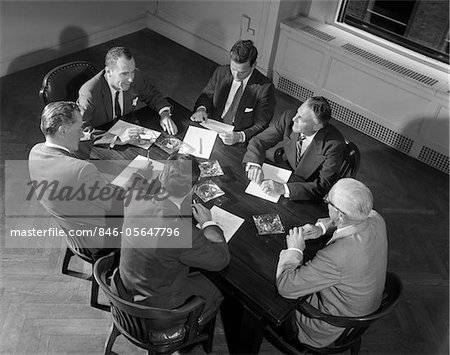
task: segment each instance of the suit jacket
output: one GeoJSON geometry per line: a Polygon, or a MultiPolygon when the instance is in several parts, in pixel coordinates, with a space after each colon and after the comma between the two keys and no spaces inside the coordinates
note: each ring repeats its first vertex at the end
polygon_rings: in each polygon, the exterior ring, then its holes
{"type": "MultiPolygon", "coordinates": [[[[282,250],[278,262],[276,279],[279,293],[284,297],[293,299],[311,294],[307,301],[324,313],[340,316],[346,316],[355,317],[367,315],[377,310],[380,305],[384,288],[387,265],[387,243],[386,226],[383,219],[376,211],[372,210],[367,220],[335,233],[327,246],[320,250],[312,260],[302,265],[303,255],[296,250],[282,250]]],[[[300,342],[317,347],[323,347],[330,344],[339,337],[343,330],[319,320],[308,318],[296,311],[296,319],[299,332],[298,337],[300,342]]]]}
{"type": "Polygon", "coordinates": [[[292,131],[293,124],[292,119],[296,113],[296,110],[287,110],[283,114],[275,123],[258,135],[253,138],[249,143],[243,159],[244,164],[249,162],[256,163],[261,165],[264,161],[266,156],[266,150],[276,145],[281,141],[288,161],[295,174],[288,183],[288,187],[290,191],[290,199],[295,200],[308,200],[320,198],[326,194],[337,180],[340,169],[343,161],[346,144],[343,136],[333,125],[329,124],[318,131],[311,143],[303,155],[297,167],[296,164],[296,144],[299,134],[292,131]]]}
{"type": "MultiPolygon", "coordinates": [[[[234,131],[244,131],[247,140],[265,129],[268,125],[273,115],[275,104],[275,90],[271,81],[255,68],[248,81],[240,101],[236,114],[234,125],[234,131]]],[[[194,107],[194,111],[200,106],[205,106],[208,113],[216,120],[220,120],[226,103],[233,80],[229,65],[225,65],[217,68],[206,86],[197,100],[194,107]]]]}
{"type": "MultiPolygon", "coordinates": [[[[78,102],[86,127],[91,127],[95,128],[113,120],[113,99],[110,88],[105,78],[105,70],[103,70],[88,81],[80,88],[78,102]]],[[[136,69],[134,80],[128,90],[123,92],[123,102],[122,115],[125,115],[135,110],[139,106],[139,103],[143,102],[157,112],[162,108],[170,105],[162,96],[158,90],[148,82],[140,71],[136,69]]]]}
{"type": "Polygon", "coordinates": [[[222,230],[217,226],[208,226],[202,232],[192,225],[191,208],[191,197],[185,199],[180,210],[170,199],[154,200],[138,199],[133,197],[125,208],[120,264],[119,268],[122,281],[128,293],[133,295],[133,301],[155,307],[170,309],[180,306],[192,295],[187,286],[189,269],[191,267],[201,268],[212,271],[219,271],[228,265],[230,258],[228,247],[224,239],[222,230]],[[131,232],[143,228],[148,231],[149,227],[169,227],[173,228],[181,225],[185,226],[180,228],[180,235],[174,239],[167,236],[151,237],[133,236],[131,232]],[[204,235],[214,235],[215,239],[224,242],[210,242],[204,235]],[[192,231],[192,237],[188,231],[192,231]]]}

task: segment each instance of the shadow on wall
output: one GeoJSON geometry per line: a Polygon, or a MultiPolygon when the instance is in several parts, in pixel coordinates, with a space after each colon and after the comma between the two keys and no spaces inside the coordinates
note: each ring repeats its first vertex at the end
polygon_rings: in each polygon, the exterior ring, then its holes
{"type": "Polygon", "coordinates": [[[63,56],[67,54],[87,48],[89,47],[88,35],[82,28],[75,26],[67,26],[61,33],[59,37],[59,44],[57,49],[51,48],[46,48],[31,52],[18,57],[11,62],[6,73],[7,75],[29,67],[63,56]]]}

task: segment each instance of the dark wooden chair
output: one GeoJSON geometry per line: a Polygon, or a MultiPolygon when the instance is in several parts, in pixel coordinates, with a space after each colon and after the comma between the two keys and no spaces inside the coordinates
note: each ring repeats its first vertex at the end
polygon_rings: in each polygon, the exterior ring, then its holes
{"type": "Polygon", "coordinates": [[[117,295],[124,291],[117,270],[113,273],[113,288],[109,279],[108,275],[113,267],[114,257],[109,255],[99,259],[94,266],[94,276],[109,300],[111,305],[112,327],[105,345],[104,353],[109,354],[117,336],[122,334],[130,341],[139,347],[147,350],[149,354],[169,354],[186,347],[201,342],[206,353],[210,353],[212,349],[215,322],[218,309],[204,320],[202,313],[206,302],[202,297],[194,296],[181,307],[169,310],[140,305],[127,300],[117,295]],[[115,287],[122,288],[121,292],[115,291],[115,287]]]}
{"type": "Polygon", "coordinates": [[[106,311],[110,310],[110,306],[98,303],[99,286],[93,274],[95,260],[96,261],[100,255],[104,255],[108,253],[113,253],[115,256],[115,263],[118,264],[119,255],[119,249],[105,249],[102,251],[99,249],[94,249],[86,247],[86,243],[82,237],[76,236],[76,233],[70,233],[70,231],[83,230],[85,231],[94,229],[90,226],[76,222],[70,221],[65,218],[51,213],[65,234],[65,240],[67,245],[61,271],[63,274],[70,275],[74,273],[68,268],[71,259],[74,254],[92,266],[90,278],[91,278],[91,282],[90,305],[95,308],[106,311]]]}
{"type": "Polygon", "coordinates": [[[78,97],[78,91],[83,84],[99,72],[93,65],[85,61],[76,61],[61,65],[49,71],[43,79],[39,94],[40,97],[44,105],[56,101],[76,101],[78,97]]]}
{"type": "Polygon", "coordinates": [[[387,272],[385,287],[381,304],[377,311],[369,315],[362,317],[342,317],[325,314],[320,311],[305,301],[300,304],[297,309],[302,313],[308,317],[321,320],[337,327],[345,328],[341,336],[330,345],[322,348],[317,348],[294,341],[288,341],[275,329],[269,326],[266,327],[267,338],[276,346],[286,354],[294,354],[308,352],[323,354],[332,354],[342,352],[350,349],[351,354],[358,354],[360,349],[362,335],[369,327],[373,323],[377,320],[386,316],[392,311],[398,302],[402,291],[402,283],[398,276],[391,272],[387,272]]]}

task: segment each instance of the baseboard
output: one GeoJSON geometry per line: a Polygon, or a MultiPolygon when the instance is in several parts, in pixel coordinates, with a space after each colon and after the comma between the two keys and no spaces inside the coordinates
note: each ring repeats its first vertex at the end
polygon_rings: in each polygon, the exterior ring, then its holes
{"type": "Polygon", "coordinates": [[[83,45],[87,42],[89,43],[88,47],[91,47],[146,28],[147,13],[142,13],[112,27],[104,28],[89,34],[85,37],[70,41],[62,44],[58,44],[54,46],[29,53],[20,57],[20,63],[16,60],[19,58],[5,58],[0,63],[0,76],[2,76],[40,64],[87,48],[83,45]],[[13,71],[10,71],[10,66],[14,63],[13,71]]]}

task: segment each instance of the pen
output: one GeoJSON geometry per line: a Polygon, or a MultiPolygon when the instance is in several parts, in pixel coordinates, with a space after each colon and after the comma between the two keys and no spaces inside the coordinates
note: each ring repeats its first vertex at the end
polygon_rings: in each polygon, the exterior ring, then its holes
{"type": "Polygon", "coordinates": [[[114,148],[116,142],[119,137],[116,135],[113,140],[110,144],[109,147],[110,149],[114,148]]]}
{"type": "Polygon", "coordinates": [[[199,138],[199,154],[202,154],[202,138],[199,138]]]}

